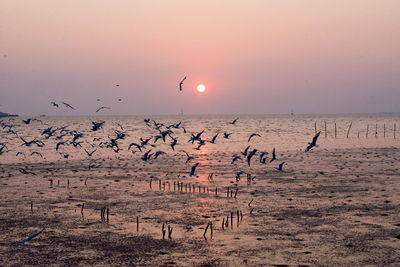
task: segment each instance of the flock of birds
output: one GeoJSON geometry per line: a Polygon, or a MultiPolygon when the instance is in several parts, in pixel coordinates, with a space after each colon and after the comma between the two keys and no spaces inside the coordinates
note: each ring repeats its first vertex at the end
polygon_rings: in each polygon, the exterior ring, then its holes
{"type": "MultiPolygon", "coordinates": [[[[118,153],[126,148],[121,148],[120,141],[125,139],[128,135],[124,130],[123,126],[118,123],[119,129],[113,129],[113,135],[106,138],[102,137],[94,137],[91,142],[86,139],[86,134],[77,130],[69,129],[69,126],[55,127],[50,127],[40,130],[41,137],[27,140],[27,137],[20,136],[15,130],[15,124],[9,123],[16,119],[11,118],[8,122],[1,120],[0,125],[8,134],[14,135],[21,140],[21,146],[41,148],[45,146],[47,140],[54,140],[54,150],[67,160],[71,155],[63,150],[62,147],[67,146],[72,146],[75,148],[80,148],[92,159],[88,169],[94,168],[96,160],[91,157],[100,149],[111,149],[116,153],[118,153]],[[86,147],[82,146],[85,143],[86,147]]],[[[188,132],[181,122],[175,123],[168,125],[147,118],[143,121],[149,128],[153,129],[155,134],[146,138],[140,137],[138,141],[129,143],[126,150],[131,152],[132,154],[141,153],[140,159],[146,162],[154,161],[168,152],[161,150],[153,151],[161,141],[169,147],[174,153],[181,143],[175,133],[178,130],[183,130],[183,134],[188,132]]],[[[256,148],[251,148],[251,145],[247,145],[242,152],[233,155],[230,164],[234,164],[240,161],[245,161],[249,167],[257,156],[260,164],[271,163],[278,160],[275,148],[273,148],[272,152],[262,151],[256,148]]],[[[195,133],[190,133],[187,142],[195,146],[193,149],[199,151],[202,147],[208,143],[212,145],[216,145],[218,137],[228,140],[233,133],[224,131],[222,134],[217,133],[209,140],[202,137],[205,130],[195,133]]],[[[92,121],[90,127],[90,131],[96,132],[103,128],[105,121],[92,121]]],[[[304,151],[307,152],[314,147],[318,147],[317,142],[320,132],[318,132],[313,138],[304,151]]],[[[186,151],[181,149],[177,151],[186,154],[185,164],[195,161],[195,156],[190,154],[186,151]]],[[[10,151],[6,143],[0,141],[0,155],[10,151]]],[[[196,169],[200,163],[196,163],[190,168],[189,177],[197,176],[196,169]]],[[[42,121],[34,118],[30,118],[21,121],[27,125],[37,121],[43,123],[42,121]]],[[[255,138],[262,136],[257,133],[251,133],[247,139],[248,144],[255,138]]],[[[30,156],[38,156],[44,158],[39,148],[37,151],[30,151],[30,156]]],[[[24,151],[16,151],[15,157],[26,157],[24,151]]],[[[284,171],[283,167],[286,162],[280,162],[278,167],[274,167],[279,171],[284,171]]],[[[20,168],[21,173],[26,174],[35,174],[27,169],[20,168]]],[[[237,171],[236,176],[239,180],[241,174],[246,173],[243,171],[237,171]]],[[[226,124],[236,125],[238,118],[226,124]]]]}
{"type": "MultiPolygon", "coordinates": [[[[124,140],[128,135],[124,130],[123,126],[118,124],[120,130],[114,130],[114,135],[107,138],[97,137],[93,138],[90,145],[93,149],[90,151],[86,148],[82,148],[82,144],[85,139],[85,134],[77,130],[68,129],[68,125],[56,128],[50,127],[41,130],[41,138],[35,138],[29,141],[14,131],[15,125],[10,123],[15,118],[11,118],[6,122],[0,119],[0,126],[8,133],[14,135],[21,140],[21,146],[43,148],[46,144],[46,140],[56,140],[54,150],[66,159],[70,158],[68,153],[58,151],[65,146],[71,146],[82,149],[90,159],[98,149],[112,149],[115,153],[119,153],[121,149],[120,140],[124,140]]],[[[153,151],[161,141],[169,146],[172,151],[176,151],[176,147],[180,145],[178,138],[175,134],[175,131],[180,130],[184,133],[188,132],[181,122],[175,123],[167,125],[145,117],[144,122],[149,128],[154,130],[155,134],[146,138],[139,138],[139,141],[129,143],[127,150],[134,154],[141,152],[140,159],[145,162],[157,160],[162,155],[168,154],[161,150],[153,151]]],[[[238,154],[233,155],[230,164],[245,160],[250,168],[254,158],[258,157],[257,161],[263,164],[271,163],[278,160],[275,148],[273,148],[272,152],[262,151],[247,145],[243,151],[238,154]]],[[[220,133],[216,133],[209,141],[201,136],[205,133],[205,130],[195,133],[190,133],[187,142],[193,144],[195,150],[199,150],[207,143],[212,144],[216,144],[220,133]]],[[[92,121],[90,127],[90,131],[95,132],[103,128],[105,121],[92,121]]],[[[313,148],[318,147],[317,142],[320,132],[318,132],[308,144],[304,151],[307,152],[313,148]]],[[[42,233],[43,229],[24,240],[9,243],[12,244],[29,244],[31,239],[42,233]]],[[[195,156],[190,154],[184,150],[178,150],[186,155],[185,165],[197,160],[195,156]]],[[[190,166],[189,177],[197,177],[196,170],[200,163],[197,162],[190,166]]],[[[0,155],[10,152],[6,143],[0,142],[0,155]]],[[[37,175],[29,169],[24,168],[18,168],[21,173],[27,175],[37,175]]],[[[262,137],[257,133],[251,133],[247,139],[247,144],[257,137],[262,137]]],[[[21,122],[26,125],[36,121],[43,122],[34,118],[29,118],[21,122]]],[[[241,175],[247,173],[241,170],[236,172],[236,181],[239,181],[241,175]]],[[[275,169],[282,172],[285,162],[280,162],[275,169]]],[[[223,132],[222,139],[229,139],[233,133],[223,132]]],[[[95,165],[96,159],[92,159],[88,169],[99,167],[95,165]]],[[[42,154],[38,151],[32,151],[31,155],[37,155],[43,158],[42,154]]],[[[239,117],[226,124],[236,125],[239,117]]],[[[24,152],[18,151],[15,156],[25,156],[24,152]]],[[[62,103],[69,106],[67,103],[62,103]]]]}
{"type": "MultiPolygon", "coordinates": [[[[55,151],[60,154],[63,158],[68,159],[70,154],[64,152],[60,152],[61,147],[68,146],[72,146],[75,148],[81,148],[91,160],[88,169],[99,167],[94,164],[97,160],[91,158],[98,149],[112,149],[115,153],[119,153],[123,149],[120,144],[120,140],[124,140],[128,135],[124,130],[123,126],[118,124],[120,129],[114,130],[114,135],[106,138],[98,137],[93,138],[92,142],[88,143],[85,134],[77,130],[69,129],[69,126],[56,127],[51,126],[41,130],[41,138],[36,138],[29,140],[25,137],[19,135],[14,129],[16,125],[11,123],[15,119],[11,117],[8,121],[0,120],[0,125],[7,134],[14,135],[22,141],[21,146],[43,148],[49,139],[55,141],[55,151]],[[91,150],[81,147],[85,140],[90,146],[91,150]]],[[[176,147],[181,144],[174,132],[182,129],[185,134],[188,132],[181,122],[167,125],[145,117],[144,123],[156,133],[148,138],[139,138],[139,141],[129,143],[126,151],[131,151],[132,154],[141,153],[140,159],[146,162],[157,160],[162,155],[168,154],[162,150],[153,151],[161,141],[169,146],[172,151],[176,152],[176,147]]],[[[241,153],[233,155],[230,165],[245,160],[250,168],[253,159],[258,157],[257,161],[262,164],[271,163],[278,160],[275,148],[273,148],[272,152],[262,151],[247,145],[241,153]]],[[[207,143],[215,145],[221,133],[217,133],[209,140],[202,137],[205,130],[195,133],[190,133],[189,138],[187,142],[194,145],[194,150],[199,150],[207,143]]],[[[96,132],[103,128],[105,121],[91,121],[90,131],[96,132]]],[[[28,245],[32,239],[42,233],[43,229],[23,240],[10,243],[8,244],[23,244],[28,245]]],[[[320,133],[319,131],[305,149],[305,153],[309,151],[314,147],[318,147],[317,142],[320,133]]],[[[185,164],[189,164],[193,161],[196,161],[196,157],[182,149],[178,151],[186,155],[185,164]]],[[[189,177],[197,177],[196,168],[201,164],[197,162],[190,166],[189,177]]],[[[11,152],[5,142],[0,142],[0,156],[5,153],[11,152]]],[[[36,118],[29,118],[21,121],[23,124],[28,125],[34,122],[44,123],[36,118]]],[[[18,168],[21,173],[27,175],[37,175],[27,168],[18,168]]],[[[250,143],[253,138],[262,136],[257,133],[250,133],[246,143],[250,143]]],[[[221,135],[223,139],[229,139],[233,133],[229,133],[225,131],[221,135]]],[[[240,170],[236,172],[236,181],[239,181],[241,175],[247,172],[240,170]]],[[[280,162],[275,169],[282,172],[285,162],[280,162]]],[[[30,155],[43,157],[40,151],[32,151],[30,155]]],[[[65,107],[70,109],[75,110],[73,106],[65,102],[61,102],[65,107]]],[[[23,151],[17,151],[15,157],[26,156],[23,151]]],[[[233,120],[226,123],[235,126],[239,118],[233,120]]],[[[182,91],[183,82],[186,80],[186,75],[183,80],[179,83],[179,90],[182,91]]],[[[111,108],[103,106],[96,110],[96,113],[102,110],[111,108]]],[[[51,105],[58,108],[59,104],[51,101],[51,105]]]]}

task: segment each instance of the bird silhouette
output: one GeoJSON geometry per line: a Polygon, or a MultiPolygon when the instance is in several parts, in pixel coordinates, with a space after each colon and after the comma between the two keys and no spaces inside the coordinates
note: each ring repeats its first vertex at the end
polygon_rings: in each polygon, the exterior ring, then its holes
{"type": "Polygon", "coordinates": [[[249,143],[251,139],[256,136],[258,137],[262,137],[260,135],[256,133],[252,133],[249,137],[248,140],[249,143]]]}
{"type": "Polygon", "coordinates": [[[165,152],[161,151],[157,151],[154,156],[154,160],[158,158],[158,156],[162,155],[163,154],[167,154],[165,152]]]}
{"type": "Polygon", "coordinates": [[[91,157],[94,153],[95,151],[96,153],[96,149],[91,152],[90,152],[85,149],[83,150],[86,152],[89,157],[91,157]]]}
{"type": "Polygon", "coordinates": [[[275,148],[273,148],[272,155],[272,159],[271,157],[270,163],[276,160],[277,160],[275,150],[275,148]]]}
{"type": "Polygon", "coordinates": [[[275,167],[275,169],[276,169],[282,172],[284,171],[283,168],[283,164],[284,166],[285,162],[283,162],[279,164],[278,168],[275,167]]]}
{"type": "Polygon", "coordinates": [[[197,176],[195,173],[196,168],[199,164],[200,163],[195,163],[191,168],[191,170],[189,174],[190,178],[192,176],[197,176]]]}
{"type": "Polygon", "coordinates": [[[183,88],[182,87],[183,83],[186,79],[188,77],[185,76],[179,84],[179,88],[181,92],[183,88]]]}
{"type": "Polygon", "coordinates": [[[318,132],[313,138],[312,142],[311,143],[307,143],[309,144],[305,150],[305,152],[307,152],[314,147],[319,147],[316,143],[319,136],[321,132],[318,132]]]}
{"type": "Polygon", "coordinates": [[[224,136],[222,136],[226,139],[230,139],[229,138],[232,133],[228,133],[224,132],[224,136]]]}
{"type": "Polygon", "coordinates": [[[63,104],[68,108],[75,110],[75,108],[71,106],[71,105],[65,102],[62,102],[62,104],[63,104]]]}
{"type": "Polygon", "coordinates": [[[60,106],[55,102],[51,102],[51,103],[53,106],[58,108],[60,106]]]}
{"type": "Polygon", "coordinates": [[[232,122],[229,122],[229,124],[236,125],[236,123],[239,118],[235,118],[232,122]]]}
{"type": "Polygon", "coordinates": [[[112,109],[109,107],[103,106],[99,108],[96,110],[96,113],[104,109],[112,109]]]}
{"type": "Polygon", "coordinates": [[[43,228],[43,229],[36,233],[23,240],[18,241],[9,243],[9,245],[18,244],[20,244],[29,245],[31,240],[43,232],[45,228],[43,228]]]}
{"type": "Polygon", "coordinates": [[[219,134],[218,132],[211,140],[210,142],[209,140],[210,143],[215,144],[216,139],[219,134]]]}
{"type": "Polygon", "coordinates": [[[242,160],[242,158],[240,156],[236,155],[234,155],[232,160],[231,163],[232,164],[238,160],[242,160]]]}

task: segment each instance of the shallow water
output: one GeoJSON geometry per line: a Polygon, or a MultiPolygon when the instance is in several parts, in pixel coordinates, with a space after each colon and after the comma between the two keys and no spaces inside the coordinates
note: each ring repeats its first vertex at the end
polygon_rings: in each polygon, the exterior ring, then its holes
{"type": "MultiPolygon", "coordinates": [[[[9,150],[1,155],[0,240],[14,241],[45,226],[46,230],[28,247],[0,246],[0,265],[20,264],[91,265],[176,265],[181,266],[228,265],[232,266],[289,264],[320,265],[388,265],[400,262],[400,208],[399,139],[394,139],[393,128],[400,116],[240,116],[236,126],[229,124],[235,116],[151,117],[167,125],[181,121],[188,133],[184,134],[182,128],[172,130],[179,143],[172,152],[169,136],[165,144],[160,140],[153,146],[131,154],[127,144],[156,135],[158,131],[143,122],[144,117],[119,117],[39,118],[43,121],[24,125],[19,120],[2,122],[15,124],[14,130],[26,139],[40,138],[45,144],[43,148],[21,146],[22,142],[17,136],[1,131],[1,142],[6,143],[9,150]],[[39,132],[48,127],[61,127],[67,125],[69,130],[76,130],[84,134],[82,147],[75,148],[71,145],[62,146],[55,152],[56,138],[45,139],[39,132]],[[264,165],[254,158],[249,167],[245,159],[231,165],[232,154],[239,154],[247,145],[269,153],[276,147],[278,161],[264,165]],[[120,151],[116,153],[110,148],[100,148],[98,138],[107,141],[115,136],[114,130],[121,130],[120,124],[128,136],[119,142],[120,151]],[[203,138],[209,140],[216,133],[220,133],[215,144],[207,143],[197,151],[188,141],[191,134],[204,130],[203,138]],[[320,146],[305,154],[304,150],[314,135],[314,121],[322,132],[317,142],[320,146]],[[146,149],[166,151],[167,155],[146,162],[140,159],[146,149]],[[162,224],[173,227],[172,239],[162,239],[162,224]],[[105,120],[104,129],[94,132],[90,130],[92,121],[105,120]],[[109,221],[102,220],[100,214],[101,207],[110,208],[109,221]],[[197,176],[189,177],[188,173],[195,162],[201,163],[196,170],[197,176]],[[246,172],[252,179],[248,181],[245,173],[239,181],[234,177],[239,170],[246,172]],[[194,156],[194,160],[186,164],[186,156],[181,149],[194,156]],[[203,234],[208,223],[213,224],[213,237],[209,228],[204,239],[203,234]],[[285,164],[283,173],[275,169],[282,160],[285,164]],[[22,174],[18,168],[25,168],[37,175],[22,174]],[[262,135],[246,142],[253,131],[262,135]],[[33,151],[40,151],[45,159],[29,154],[33,151]],[[233,132],[229,139],[222,138],[222,132],[233,132]],[[85,148],[89,151],[97,149],[91,158],[86,155],[85,148]],[[15,156],[18,150],[24,152],[27,157],[15,156]],[[337,137],[333,136],[335,121],[337,126],[337,137]],[[59,152],[71,154],[66,160],[59,152]],[[327,138],[324,130],[325,120],[327,124],[327,138]],[[138,216],[140,221],[139,232],[136,222],[138,216]],[[349,123],[353,124],[347,138],[349,123]],[[370,131],[366,138],[366,124],[370,131]],[[375,136],[375,124],[379,129],[375,136]],[[83,215],[80,208],[84,202],[83,215]],[[183,186],[178,190],[177,182],[183,186]]],[[[73,136],[68,135],[62,140],[71,140],[73,136]]]]}
{"type": "MultiPolygon", "coordinates": [[[[171,138],[167,138],[167,142],[158,141],[155,147],[148,147],[154,151],[159,150],[169,153],[175,153],[182,149],[198,155],[227,152],[232,153],[239,153],[248,145],[261,151],[272,151],[272,147],[279,151],[304,150],[315,134],[315,124],[317,131],[322,131],[317,144],[326,149],[337,148],[366,148],[398,146],[400,142],[400,137],[395,138],[394,124],[399,124],[400,115],[362,115],[358,116],[350,115],[311,116],[303,115],[288,116],[282,115],[272,116],[264,116],[260,115],[248,116],[239,116],[236,125],[229,124],[236,116],[156,116],[148,118],[167,125],[180,122],[187,131],[186,135],[182,128],[173,130],[173,136],[179,141],[174,152],[170,147],[171,138]],[[192,149],[197,146],[187,143],[191,133],[197,133],[205,129],[202,139],[209,140],[218,133],[216,144],[207,143],[198,151],[192,149]],[[246,142],[251,133],[258,133],[262,137],[254,137],[250,142],[246,142]],[[228,140],[222,137],[224,132],[232,133],[228,140]]],[[[92,158],[113,157],[131,157],[132,155],[128,150],[128,145],[132,142],[140,143],[139,138],[147,139],[158,134],[157,130],[147,126],[142,120],[148,117],[134,116],[120,116],[116,117],[51,117],[39,118],[42,122],[33,121],[28,125],[21,122],[22,118],[9,119],[3,118],[3,124],[14,125],[13,129],[18,135],[7,133],[8,128],[3,128],[0,134],[0,143],[6,143],[9,151],[0,156],[2,162],[35,161],[39,162],[43,160],[39,155],[30,155],[34,151],[39,151],[47,161],[63,160],[61,153],[68,153],[71,159],[79,159],[88,157],[83,149],[90,151],[97,149],[92,158]],[[67,125],[67,130],[75,130],[85,135],[77,141],[83,141],[82,148],[70,146],[61,146],[57,154],[55,150],[56,144],[61,141],[69,141],[73,138],[69,135],[57,140],[53,137],[45,139],[41,132],[48,127],[59,128],[67,125]],[[104,142],[116,136],[114,130],[123,131],[127,136],[125,140],[119,140],[120,151],[117,155],[112,149],[101,149],[91,146],[99,143],[92,140],[99,137],[104,142]],[[29,141],[35,138],[42,140],[46,144],[43,148],[20,146],[24,143],[18,138],[21,137],[29,141]],[[103,128],[95,132],[91,131],[92,121],[105,121],[103,128]],[[17,152],[23,152],[25,156],[15,156],[17,152]]],[[[152,139],[149,143],[154,144],[152,139]]]]}

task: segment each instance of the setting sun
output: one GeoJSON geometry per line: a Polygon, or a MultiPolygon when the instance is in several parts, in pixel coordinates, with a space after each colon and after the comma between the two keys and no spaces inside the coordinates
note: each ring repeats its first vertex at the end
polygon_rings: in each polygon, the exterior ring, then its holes
{"type": "Polygon", "coordinates": [[[201,84],[200,83],[197,87],[197,91],[201,93],[205,91],[206,89],[205,85],[201,84]]]}

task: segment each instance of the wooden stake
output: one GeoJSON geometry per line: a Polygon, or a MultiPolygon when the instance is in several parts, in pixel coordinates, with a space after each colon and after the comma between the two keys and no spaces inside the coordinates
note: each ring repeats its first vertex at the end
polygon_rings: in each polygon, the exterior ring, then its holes
{"type": "Polygon", "coordinates": [[[136,219],[137,225],[137,232],[139,232],[139,217],[138,215],[136,219]]]}
{"type": "Polygon", "coordinates": [[[386,138],[386,127],[384,123],[383,127],[384,133],[384,138],[386,138]]]}
{"type": "Polygon", "coordinates": [[[375,136],[376,138],[378,134],[377,130],[378,126],[378,125],[376,123],[375,136]]]}
{"type": "Polygon", "coordinates": [[[324,123],[325,128],[324,126],[325,130],[325,138],[327,138],[327,124],[325,120],[324,123]]]}
{"type": "Polygon", "coordinates": [[[168,225],[168,238],[171,239],[172,239],[171,235],[172,235],[173,228],[168,225]]]}
{"type": "Polygon", "coordinates": [[[223,218],[222,224],[222,228],[224,231],[225,219],[226,218],[223,218]]]}
{"type": "Polygon", "coordinates": [[[252,202],[253,202],[254,199],[252,199],[248,204],[249,208],[250,207],[252,202]]]}
{"type": "Polygon", "coordinates": [[[31,212],[32,214],[33,212],[33,202],[32,200],[30,204],[31,212]]]}
{"type": "Polygon", "coordinates": [[[83,217],[84,204],[84,202],[81,207],[81,214],[83,217]]]}
{"type": "Polygon", "coordinates": [[[109,223],[109,208],[107,208],[107,223],[109,223]]]}
{"type": "Polygon", "coordinates": [[[348,129],[346,138],[348,138],[352,124],[352,122],[351,122],[348,129]]]}
{"type": "Polygon", "coordinates": [[[394,139],[396,139],[396,122],[394,125],[394,132],[393,130],[394,135],[394,139]]]}
{"type": "Polygon", "coordinates": [[[367,124],[366,134],[366,138],[368,138],[369,128],[369,124],[367,124]]]}
{"type": "Polygon", "coordinates": [[[162,237],[164,241],[165,239],[165,233],[166,233],[165,229],[165,225],[163,222],[162,227],[162,237]]]}
{"type": "Polygon", "coordinates": [[[335,125],[335,139],[337,136],[337,130],[336,121],[334,125],[335,125]]]}
{"type": "Polygon", "coordinates": [[[317,133],[317,129],[316,122],[314,124],[315,135],[317,133]]]}

